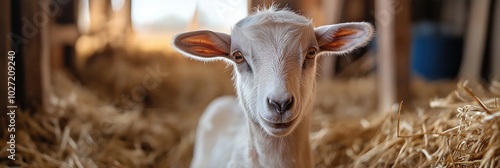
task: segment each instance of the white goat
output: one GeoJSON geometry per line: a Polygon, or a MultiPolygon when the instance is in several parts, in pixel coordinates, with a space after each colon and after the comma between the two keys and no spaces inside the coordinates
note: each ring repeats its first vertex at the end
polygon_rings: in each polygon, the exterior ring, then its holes
{"type": "Polygon", "coordinates": [[[211,103],[202,116],[198,125],[194,151],[194,156],[191,166],[195,168],[208,167],[258,167],[287,168],[296,167],[305,168],[313,166],[313,158],[311,154],[309,142],[309,118],[313,107],[317,56],[329,54],[342,55],[367,44],[373,33],[373,27],[368,23],[347,23],[323,26],[314,29],[310,20],[287,10],[277,10],[274,6],[267,9],[261,9],[240,21],[233,27],[231,35],[209,31],[199,31],[189,32],[177,35],[172,42],[175,48],[186,56],[200,61],[224,60],[234,67],[234,80],[238,97],[222,97],[215,100],[211,103]]]}

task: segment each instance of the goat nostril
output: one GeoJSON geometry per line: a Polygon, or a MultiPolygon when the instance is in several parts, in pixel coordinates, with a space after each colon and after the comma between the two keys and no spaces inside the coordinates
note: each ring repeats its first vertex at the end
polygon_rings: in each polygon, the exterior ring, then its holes
{"type": "Polygon", "coordinates": [[[282,104],[281,109],[282,111],[286,111],[290,109],[293,105],[294,99],[292,96],[291,98],[290,98],[282,104]]]}
{"type": "Polygon", "coordinates": [[[282,114],[290,109],[293,105],[294,100],[293,97],[290,98],[284,101],[280,102],[269,99],[268,98],[268,103],[269,107],[277,112],[277,113],[282,114]]]}
{"type": "Polygon", "coordinates": [[[282,106],[278,103],[270,99],[268,99],[268,101],[270,108],[275,110],[277,113],[281,113],[282,112],[281,107],[282,106]]]}

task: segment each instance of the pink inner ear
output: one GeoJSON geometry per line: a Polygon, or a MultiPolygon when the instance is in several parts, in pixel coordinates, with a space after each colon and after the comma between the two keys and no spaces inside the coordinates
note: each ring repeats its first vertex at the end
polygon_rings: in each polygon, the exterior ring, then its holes
{"type": "Polygon", "coordinates": [[[203,35],[197,35],[185,38],[181,40],[181,44],[182,43],[189,48],[196,53],[207,56],[215,56],[226,55],[226,52],[225,52],[216,46],[214,42],[210,40],[210,36],[202,34],[203,35]]]}
{"type": "Polygon", "coordinates": [[[211,56],[218,56],[227,54],[225,52],[210,48],[208,48],[205,46],[194,46],[190,48],[192,49],[190,50],[192,50],[197,53],[202,55],[211,56]]]}
{"type": "Polygon", "coordinates": [[[346,36],[350,36],[358,33],[361,30],[354,29],[343,28],[339,29],[336,33],[335,31],[335,37],[338,38],[344,37],[346,36]]]}
{"type": "Polygon", "coordinates": [[[347,46],[344,46],[351,40],[347,39],[338,39],[340,40],[336,40],[321,47],[323,49],[329,50],[333,50],[334,51],[347,46]]]}
{"type": "Polygon", "coordinates": [[[208,35],[196,35],[194,36],[193,36],[182,39],[182,43],[186,44],[187,45],[203,45],[212,46],[213,44],[209,39],[208,35]]]}
{"type": "Polygon", "coordinates": [[[325,50],[336,51],[342,50],[342,49],[350,47],[355,44],[352,42],[355,41],[356,36],[355,35],[359,33],[362,30],[346,28],[341,28],[334,33],[334,40],[331,42],[320,47],[325,50]]]}

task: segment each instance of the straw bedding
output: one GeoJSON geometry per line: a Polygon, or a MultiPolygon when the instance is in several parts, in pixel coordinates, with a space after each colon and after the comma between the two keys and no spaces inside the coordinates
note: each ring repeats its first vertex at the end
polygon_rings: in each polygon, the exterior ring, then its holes
{"type": "MultiPolygon", "coordinates": [[[[419,101],[428,103],[417,105],[411,102],[405,102],[398,118],[397,107],[391,112],[376,112],[375,79],[371,77],[346,81],[319,81],[315,109],[312,119],[311,144],[316,161],[316,167],[498,167],[500,163],[500,114],[499,110],[500,84],[494,82],[489,89],[463,87],[463,81],[455,88],[451,88],[447,85],[440,85],[451,94],[443,98],[430,100],[421,96],[426,89],[431,91],[427,95],[440,92],[433,86],[422,85],[417,88],[420,93],[419,101]]],[[[192,154],[195,126],[202,110],[208,101],[221,94],[229,94],[233,92],[223,90],[186,103],[167,104],[176,108],[164,108],[157,104],[140,103],[136,108],[119,107],[111,103],[113,96],[105,97],[99,89],[89,84],[83,85],[64,73],[54,73],[53,84],[57,89],[50,101],[51,107],[32,110],[18,111],[16,129],[16,160],[12,162],[6,159],[7,154],[4,146],[0,152],[0,165],[19,165],[23,167],[188,167],[192,154]],[[186,107],[182,106],[195,106],[200,108],[186,107]]],[[[191,74],[191,78],[176,78],[178,82],[171,82],[163,87],[174,87],[184,89],[185,83],[196,77],[198,83],[210,80],[210,74],[191,74]]],[[[224,78],[204,87],[207,89],[230,85],[229,79],[224,78]]],[[[184,93],[161,97],[165,101],[182,97],[184,93]]],[[[202,93],[203,89],[194,89],[193,92],[202,93]]],[[[156,90],[147,94],[158,94],[156,90]]],[[[160,98],[151,98],[153,102],[160,98]]],[[[6,138],[6,134],[2,133],[2,138],[6,138]]]]}
{"type": "MultiPolygon", "coordinates": [[[[316,167],[333,167],[331,165],[351,167],[498,167],[500,163],[500,136],[499,125],[500,121],[499,92],[481,91],[477,95],[466,86],[460,86],[445,98],[431,100],[429,108],[416,108],[416,110],[403,112],[400,117],[397,113],[389,113],[385,115],[373,116],[362,118],[357,121],[353,120],[336,122],[328,126],[323,127],[318,131],[312,134],[312,145],[317,157],[316,167]],[[475,97],[481,95],[482,99],[475,97]]],[[[498,90],[498,83],[493,83],[491,90],[498,90]]],[[[402,103],[399,110],[403,109],[402,103]]]]}

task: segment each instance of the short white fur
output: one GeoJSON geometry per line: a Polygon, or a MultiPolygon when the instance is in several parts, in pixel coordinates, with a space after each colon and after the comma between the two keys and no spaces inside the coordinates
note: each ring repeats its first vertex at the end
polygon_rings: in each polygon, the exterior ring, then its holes
{"type": "Polygon", "coordinates": [[[313,167],[313,158],[311,154],[309,140],[309,120],[313,107],[315,87],[316,63],[318,55],[343,55],[367,44],[372,37],[374,31],[371,24],[362,22],[329,25],[313,28],[311,20],[285,9],[279,10],[275,6],[265,9],[259,9],[253,14],[243,19],[234,26],[231,35],[206,30],[183,33],[176,36],[173,41],[174,48],[187,57],[202,61],[223,60],[233,66],[233,73],[237,97],[221,97],[212,102],[201,117],[197,129],[193,159],[191,167],[287,167],[313,167]],[[238,57],[238,52],[242,54],[243,58],[238,57]]]}

